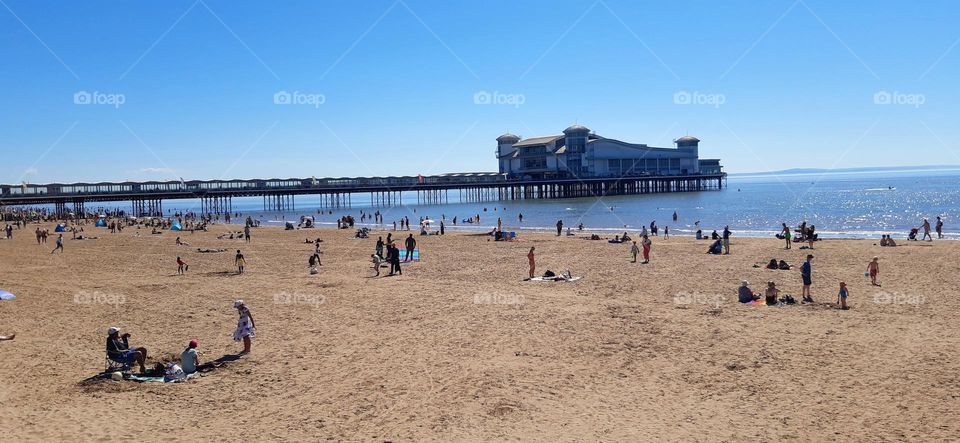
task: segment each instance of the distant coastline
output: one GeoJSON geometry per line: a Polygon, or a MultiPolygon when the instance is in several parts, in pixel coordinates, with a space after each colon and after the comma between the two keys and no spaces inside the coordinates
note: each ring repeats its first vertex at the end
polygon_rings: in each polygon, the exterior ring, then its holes
{"type": "Polygon", "coordinates": [[[728,173],[728,177],[748,177],[767,176],[790,175],[808,175],[831,174],[879,173],[888,172],[924,172],[947,171],[960,171],[960,165],[925,165],[921,166],[901,166],[879,167],[837,168],[798,168],[774,171],[754,172],[728,173]]]}

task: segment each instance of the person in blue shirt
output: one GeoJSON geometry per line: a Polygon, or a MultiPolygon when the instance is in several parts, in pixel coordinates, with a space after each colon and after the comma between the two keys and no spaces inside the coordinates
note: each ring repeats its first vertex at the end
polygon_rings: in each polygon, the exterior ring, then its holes
{"type": "Polygon", "coordinates": [[[814,303],[810,294],[810,288],[812,284],[812,270],[811,263],[814,256],[812,255],[807,255],[807,258],[801,267],[801,273],[803,284],[802,294],[803,296],[802,303],[814,303]]]}

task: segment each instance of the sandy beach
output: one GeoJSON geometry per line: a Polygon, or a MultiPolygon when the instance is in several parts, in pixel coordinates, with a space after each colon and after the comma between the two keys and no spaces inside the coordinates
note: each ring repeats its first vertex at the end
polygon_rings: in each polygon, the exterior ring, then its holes
{"type": "Polygon", "coordinates": [[[488,236],[461,233],[418,238],[423,262],[403,265],[403,276],[374,278],[369,261],[379,230],[366,240],[349,239],[354,231],[255,229],[252,242],[216,238],[229,228],[218,224],[208,232],[180,233],[190,246],[175,246],[176,233],[136,236],[133,227],[116,234],[87,226],[99,240],[65,240],[65,252],[50,254],[54,244],[36,245],[32,224],[0,243],[0,288],[17,294],[14,301],[0,301],[0,336],[16,332],[16,340],[0,342],[0,423],[6,441],[115,440],[478,441],[941,441],[960,436],[960,361],[956,357],[960,311],[956,265],[960,242],[901,242],[897,248],[880,248],[875,240],[826,240],[816,243],[812,292],[816,305],[772,307],[737,304],[736,291],[743,278],[758,292],[769,279],[800,300],[799,266],[809,250],[783,250],[780,240],[733,238],[731,256],[706,255],[708,243],[687,237],[653,238],[651,264],[630,264],[629,245],[542,234],[521,234],[519,242],[492,242],[488,236]],[[205,361],[240,352],[242,345],[231,338],[238,319],[231,302],[244,298],[258,324],[252,353],[185,383],[84,382],[103,370],[106,329],[115,325],[132,334],[131,344],[149,348],[148,363],[173,359],[196,337],[205,361]],[[527,250],[537,248],[538,272],[568,270],[584,279],[571,283],[524,282],[527,250]],[[318,275],[308,275],[306,263],[314,247],[303,240],[322,237],[323,264],[318,275]],[[871,287],[863,275],[870,258],[880,256],[882,288],[871,287]],[[840,280],[849,283],[851,310],[840,311],[835,304],[840,280]],[[236,276],[232,257],[237,248],[246,256],[247,273],[236,276]],[[790,272],[761,268],[772,257],[796,265],[790,272]],[[191,266],[186,276],[175,275],[177,255],[191,266]],[[196,248],[224,248],[224,253],[198,253],[196,248]]]}

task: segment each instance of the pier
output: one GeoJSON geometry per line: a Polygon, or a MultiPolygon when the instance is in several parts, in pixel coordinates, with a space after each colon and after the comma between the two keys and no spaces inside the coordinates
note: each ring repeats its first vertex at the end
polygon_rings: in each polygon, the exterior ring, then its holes
{"type": "Polygon", "coordinates": [[[94,202],[129,202],[132,214],[138,216],[164,216],[163,203],[170,200],[196,199],[200,201],[199,212],[203,214],[224,214],[233,212],[232,198],[253,197],[262,198],[264,211],[295,211],[296,196],[316,195],[318,208],[352,207],[356,199],[368,194],[370,207],[388,207],[402,204],[404,193],[416,193],[418,204],[444,204],[452,202],[470,202],[590,197],[718,190],[725,186],[726,173],[708,174],[658,175],[588,178],[560,178],[531,180],[513,179],[501,173],[463,173],[426,176],[384,177],[231,180],[144,182],[0,185],[0,207],[53,205],[55,215],[85,214],[85,207],[94,202]]]}

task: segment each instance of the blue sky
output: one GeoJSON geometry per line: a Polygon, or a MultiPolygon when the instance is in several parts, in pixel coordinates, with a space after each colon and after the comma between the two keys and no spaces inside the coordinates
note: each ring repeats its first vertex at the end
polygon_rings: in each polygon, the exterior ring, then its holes
{"type": "Polygon", "coordinates": [[[482,1],[247,2],[243,1],[88,2],[0,0],[0,77],[5,103],[0,109],[0,183],[120,180],[390,175],[495,170],[495,137],[507,131],[526,136],[555,134],[576,121],[604,136],[664,147],[686,133],[702,138],[701,157],[721,158],[728,173],[801,167],[849,167],[885,165],[960,164],[956,103],[960,102],[960,32],[955,25],[960,2],[710,1],[674,2],[604,1],[482,1]],[[276,93],[288,92],[294,104],[274,103],[276,93]]]}

